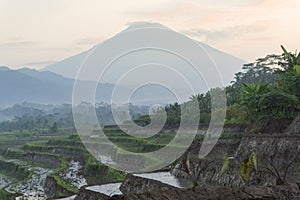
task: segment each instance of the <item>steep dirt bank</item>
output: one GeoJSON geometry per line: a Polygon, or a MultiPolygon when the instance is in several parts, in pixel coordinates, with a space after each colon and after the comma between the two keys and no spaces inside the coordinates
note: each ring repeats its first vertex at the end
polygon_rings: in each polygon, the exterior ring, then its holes
{"type": "Polygon", "coordinates": [[[132,194],[116,196],[109,198],[111,200],[149,200],[147,199],[156,200],[166,199],[179,200],[185,199],[194,200],[218,200],[229,199],[236,200],[240,199],[247,200],[262,199],[267,200],[282,199],[295,200],[300,198],[300,191],[299,184],[293,183],[295,184],[288,184],[280,186],[267,187],[251,186],[247,186],[240,188],[236,189],[227,187],[222,187],[204,188],[196,187],[198,188],[183,190],[185,189],[172,189],[166,192],[157,192],[141,194],[132,194]]]}
{"type": "Polygon", "coordinates": [[[40,164],[44,166],[48,166],[52,168],[58,168],[60,165],[61,161],[59,156],[58,155],[54,155],[42,153],[38,153],[33,152],[29,153],[25,153],[23,156],[24,160],[31,161],[29,162],[40,164]]]}
{"type": "Polygon", "coordinates": [[[290,126],[289,126],[285,132],[290,135],[295,135],[293,134],[300,135],[300,113],[298,113],[298,114],[292,122],[290,126]]]}
{"type": "Polygon", "coordinates": [[[15,151],[7,149],[0,151],[0,155],[7,159],[15,159],[22,160],[31,164],[34,164],[48,167],[53,168],[58,168],[60,165],[61,160],[60,159],[59,155],[41,152],[27,152],[15,151]]]}
{"type": "MultiPolygon", "coordinates": [[[[274,185],[280,182],[279,177],[283,180],[286,172],[286,177],[285,181],[291,181],[300,180],[300,155],[296,156],[300,150],[300,114],[291,122],[291,120],[270,120],[256,124],[249,128],[240,141],[231,139],[223,140],[219,140],[217,144],[204,160],[197,157],[201,143],[195,144],[189,149],[192,154],[190,161],[192,170],[194,170],[196,166],[200,166],[199,168],[202,172],[200,178],[203,185],[240,186],[252,184],[259,185],[274,185]],[[239,168],[244,160],[250,156],[253,151],[256,151],[257,156],[258,168],[257,170],[253,170],[248,181],[244,182],[239,174],[239,168]],[[229,170],[226,174],[222,174],[223,158],[226,152],[230,158],[230,166],[229,170]],[[275,123],[277,128],[273,128],[275,123]],[[213,160],[213,164],[208,164],[213,160]],[[288,170],[285,169],[289,166],[288,170]]],[[[185,173],[181,173],[180,176],[185,173]]]]}
{"type": "Polygon", "coordinates": [[[76,200],[150,200],[148,199],[155,200],[169,199],[176,200],[184,200],[182,199],[197,200],[201,199],[204,200],[221,200],[225,199],[240,200],[254,200],[258,199],[271,200],[278,199],[296,200],[300,198],[300,183],[288,183],[283,185],[277,186],[244,186],[240,188],[222,187],[207,187],[209,188],[198,187],[191,189],[180,189],[171,187],[167,190],[160,190],[149,192],[142,193],[138,194],[131,193],[122,195],[115,195],[111,197],[101,193],[91,191],[84,188],[81,189],[80,192],[76,198],[76,200]]]}

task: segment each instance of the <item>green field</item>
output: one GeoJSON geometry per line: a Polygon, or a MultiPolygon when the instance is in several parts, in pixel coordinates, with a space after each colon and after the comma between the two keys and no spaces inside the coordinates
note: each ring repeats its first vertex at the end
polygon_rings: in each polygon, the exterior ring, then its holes
{"type": "MultiPolygon", "coordinates": [[[[64,130],[55,134],[50,134],[30,135],[23,137],[19,137],[19,133],[9,132],[0,132],[0,173],[9,177],[13,180],[13,184],[16,185],[23,181],[31,178],[32,174],[28,169],[28,166],[37,166],[52,169],[52,172],[48,174],[48,178],[53,178],[57,184],[64,189],[65,193],[61,192],[57,192],[56,197],[64,197],[78,192],[78,188],[74,187],[71,183],[61,177],[60,173],[64,172],[68,167],[68,163],[72,160],[78,160],[82,165],[82,173],[90,185],[121,181],[125,178],[125,174],[100,163],[88,152],[82,143],[78,135],[64,130]],[[39,160],[29,160],[32,155],[48,158],[39,160]],[[59,164],[48,162],[47,159],[52,160],[56,160],[59,164]],[[18,160],[19,162],[15,163],[11,160],[18,160]],[[22,160],[26,164],[20,164],[22,160]]],[[[101,145],[106,146],[110,149],[110,142],[114,143],[118,147],[130,152],[141,153],[151,152],[160,149],[174,139],[176,133],[160,133],[148,138],[139,138],[128,135],[116,128],[109,128],[104,130],[105,135],[95,137],[92,141],[88,141],[87,144],[96,146],[101,145]]],[[[241,138],[242,133],[226,133],[221,135],[221,139],[241,138]]],[[[186,147],[179,144],[171,147],[172,148],[181,149],[184,151],[186,147]]],[[[184,134],[179,136],[179,141],[190,136],[184,134]]],[[[158,164],[161,161],[154,158],[146,157],[158,164]]],[[[197,136],[196,140],[202,141],[204,136],[197,136]]],[[[123,152],[116,152],[116,157],[122,156],[123,152]]],[[[3,190],[0,195],[8,195],[3,190]]]]}

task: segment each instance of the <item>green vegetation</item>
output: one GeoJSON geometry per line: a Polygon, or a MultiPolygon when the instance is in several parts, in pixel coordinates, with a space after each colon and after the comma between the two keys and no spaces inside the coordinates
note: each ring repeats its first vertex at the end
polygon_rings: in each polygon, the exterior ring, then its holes
{"type": "Polygon", "coordinates": [[[104,129],[104,131],[109,140],[121,148],[128,151],[139,153],[149,152],[157,150],[161,148],[167,144],[174,138],[175,134],[176,133],[159,133],[154,135],[154,136],[147,138],[139,138],[131,136],[123,132],[119,128],[116,128],[112,129],[104,129]]]}
{"type": "MultiPolygon", "coordinates": [[[[12,107],[0,110],[0,115],[7,116],[15,116],[10,120],[0,122],[0,132],[18,132],[18,138],[31,137],[35,137],[46,134],[61,133],[70,133],[75,132],[75,128],[72,111],[72,105],[66,104],[59,106],[55,106],[51,105],[45,106],[32,104],[26,105],[29,103],[24,103],[20,105],[15,105],[12,107]],[[51,106],[51,109],[47,108],[51,106]]],[[[99,120],[103,125],[108,124],[115,124],[114,119],[112,114],[111,105],[104,103],[102,103],[95,106],[96,113],[99,120]]],[[[136,119],[142,115],[146,114],[149,110],[149,106],[138,106],[129,104],[129,110],[132,118],[136,119]]]]}
{"type": "Polygon", "coordinates": [[[1,189],[0,190],[0,199],[3,200],[14,200],[15,199],[15,195],[13,194],[11,194],[1,189]]]}
{"type": "Polygon", "coordinates": [[[287,52],[284,47],[282,47],[284,54],[282,62],[277,63],[279,66],[275,72],[277,74],[279,74],[279,78],[273,84],[267,83],[263,83],[261,79],[258,83],[243,84],[243,88],[241,94],[241,104],[245,106],[248,111],[249,119],[253,121],[263,119],[287,119],[294,118],[296,114],[300,108],[299,93],[300,89],[300,79],[298,80],[300,73],[300,54],[296,55],[287,52]]]}

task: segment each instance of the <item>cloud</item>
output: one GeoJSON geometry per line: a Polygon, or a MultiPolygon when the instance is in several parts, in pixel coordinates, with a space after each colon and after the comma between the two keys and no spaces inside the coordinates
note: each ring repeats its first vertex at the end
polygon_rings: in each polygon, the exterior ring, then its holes
{"type": "Polygon", "coordinates": [[[6,40],[11,42],[20,41],[24,40],[24,37],[19,35],[12,35],[14,36],[10,36],[6,38],[6,40]]]}
{"type": "Polygon", "coordinates": [[[287,11],[295,4],[300,3],[295,0],[288,0],[284,1],[274,0],[226,0],[222,1],[216,0],[178,0],[165,5],[158,9],[152,10],[141,10],[128,13],[129,16],[133,16],[134,19],[139,18],[140,21],[157,21],[168,25],[170,24],[174,29],[185,27],[197,29],[201,28],[218,30],[223,27],[228,26],[234,26],[252,23],[263,20],[281,20],[279,16],[283,14],[290,15],[287,11]]]}
{"type": "Polygon", "coordinates": [[[18,42],[10,42],[0,43],[0,48],[23,48],[28,47],[37,46],[39,43],[32,41],[18,41],[20,42],[16,41],[18,42]]]}
{"type": "Polygon", "coordinates": [[[298,13],[300,6],[300,0],[288,0],[284,1],[274,0],[226,0],[222,1],[216,0],[175,0],[166,5],[154,10],[141,10],[129,14],[133,19],[137,18],[142,21],[154,21],[159,22],[194,39],[204,42],[216,48],[247,60],[253,60],[260,56],[271,52],[276,53],[281,49],[277,47],[282,43],[292,49],[298,48],[300,29],[294,28],[296,22],[300,20],[298,13]]]}
{"type": "Polygon", "coordinates": [[[229,38],[233,36],[234,35],[229,32],[224,30],[214,30],[196,29],[191,29],[193,30],[182,31],[183,34],[193,37],[197,38],[203,42],[211,40],[221,40],[229,38]]]}
{"type": "MultiPolygon", "coordinates": [[[[212,41],[219,41],[217,42],[224,40],[241,38],[246,39],[261,34],[265,31],[267,26],[257,23],[258,24],[240,25],[234,26],[217,29],[205,29],[199,28],[181,31],[184,34],[192,37],[199,38],[203,41],[211,42],[212,41]]],[[[269,23],[271,22],[266,22],[269,23]]]]}
{"type": "Polygon", "coordinates": [[[37,67],[46,66],[54,63],[58,61],[39,61],[37,62],[32,62],[20,64],[19,66],[30,67],[37,67]]]}

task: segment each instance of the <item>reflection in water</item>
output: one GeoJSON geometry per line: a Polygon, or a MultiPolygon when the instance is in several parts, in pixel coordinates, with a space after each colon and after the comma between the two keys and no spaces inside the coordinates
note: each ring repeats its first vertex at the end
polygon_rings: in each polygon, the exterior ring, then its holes
{"type": "Polygon", "coordinates": [[[111,156],[98,155],[97,160],[99,160],[101,163],[111,165],[116,165],[116,163],[112,160],[111,156]]]}
{"type": "MultiPolygon", "coordinates": [[[[157,172],[155,173],[148,173],[138,174],[134,174],[134,176],[150,179],[159,181],[166,184],[179,188],[187,188],[192,186],[192,182],[190,180],[177,178],[168,172],[157,172]]],[[[100,185],[94,186],[90,186],[85,189],[89,190],[105,194],[109,196],[118,195],[123,193],[119,189],[122,183],[114,183],[110,184],[100,185]]]]}
{"type": "Polygon", "coordinates": [[[102,193],[109,196],[118,195],[122,194],[122,193],[119,188],[120,188],[120,187],[122,183],[111,183],[113,184],[108,184],[96,186],[92,186],[85,188],[88,190],[94,191],[97,192],[102,193]]]}
{"type": "Polygon", "coordinates": [[[69,197],[57,199],[55,200],[74,200],[76,197],[76,195],[74,195],[69,197]]]}
{"type": "Polygon", "coordinates": [[[157,173],[152,173],[134,174],[134,175],[139,177],[156,180],[169,185],[179,188],[188,188],[193,186],[191,185],[193,185],[191,180],[179,178],[176,177],[169,172],[155,172],[157,173]]]}

